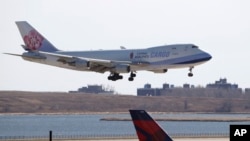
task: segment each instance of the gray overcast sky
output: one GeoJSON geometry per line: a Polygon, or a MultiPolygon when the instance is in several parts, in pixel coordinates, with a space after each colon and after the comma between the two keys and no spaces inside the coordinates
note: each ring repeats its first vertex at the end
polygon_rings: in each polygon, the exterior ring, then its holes
{"type": "Polygon", "coordinates": [[[238,83],[242,88],[250,87],[250,79],[249,75],[250,69],[250,14],[250,0],[137,0],[39,0],[0,0],[0,12],[1,22],[0,30],[1,52],[20,53],[24,52],[20,44],[24,44],[14,21],[26,20],[59,49],[64,50],[86,50],[109,49],[117,49],[121,46],[128,48],[142,48],[156,46],[165,44],[188,43],[193,43],[199,46],[203,50],[208,52],[214,57],[208,63],[198,66],[193,70],[194,74],[193,78],[187,77],[188,69],[169,70],[166,74],[156,74],[144,71],[137,73],[137,76],[133,82],[127,82],[128,73],[123,76],[127,79],[114,82],[106,80],[109,73],[101,74],[90,72],[81,72],[33,63],[22,60],[21,58],[0,54],[1,73],[0,74],[0,90],[21,90],[44,91],[64,91],[73,90],[88,84],[100,84],[114,86],[119,93],[126,94],[136,94],[136,88],[141,87],[146,83],[151,83],[153,87],[161,87],[164,82],[180,86],[184,83],[206,86],[205,84],[214,82],[217,79],[226,77],[230,83],[238,83]]]}

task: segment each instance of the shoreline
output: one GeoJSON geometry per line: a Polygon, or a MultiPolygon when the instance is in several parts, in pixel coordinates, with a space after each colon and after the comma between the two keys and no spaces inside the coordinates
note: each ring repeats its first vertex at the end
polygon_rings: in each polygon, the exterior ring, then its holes
{"type": "MultiPolygon", "coordinates": [[[[250,118],[155,118],[156,121],[195,121],[200,122],[198,121],[203,122],[246,122],[250,121],[250,118]]],[[[131,119],[129,118],[101,118],[100,121],[131,121],[131,119]]]]}
{"type": "MultiPolygon", "coordinates": [[[[246,117],[215,117],[217,118],[211,117],[186,117],[182,118],[178,117],[177,118],[169,117],[159,118],[155,118],[156,121],[186,121],[209,122],[249,122],[250,120],[250,115],[246,117]]],[[[67,115],[107,115],[126,114],[130,115],[129,114],[129,112],[88,112],[70,113],[65,113],[61,112],[63,113],[0,113],[0,116],[9,116],[28,115],[67,115]]],[[[204,113],[190,112],[150,112],[150,114],[198,114],[222,114],[233,114],[231,115],[238,114],[250,114],[248,113],[215,113],[207,112],[209,113],[203,112],[204,113]]],[[[127,118],[111,117],[105,117],[98,119],[101,121],[131,121],[131,118],[127,118]]]]}
{"type": "MultiPolygon", "coordinates": [[[[75,113],[69,112],[62,112],[54,113],[56,112],[52,113],[0,113],[0,115],[104,115],[111,114],[109,115],[116,114],[129,114],[129,110],[128,112],[73,112],[75,113]]],[[[250,119],[250,113],[246,112],[233,112],[229,113],[219,112],[148,112],[151,114],[212,114],[210,115],[215,114],[231,115],[236,114],[249,114],[249,121],[250,119]]],[[[159,120],[161,120],[160,118],[159,120]]]]}

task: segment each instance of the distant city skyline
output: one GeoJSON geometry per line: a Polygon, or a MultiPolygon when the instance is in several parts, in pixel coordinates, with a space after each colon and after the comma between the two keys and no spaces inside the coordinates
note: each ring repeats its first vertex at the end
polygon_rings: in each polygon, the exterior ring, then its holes
{"type": "MultiPolygon", "coordinates": [[[[226,84],[230,85],[237,86],[237,88],[242,88],[236,83],[232,83],[227,81],[227,78],[220,78],[216,80],[213,81],[215,82],[208,82],[207,84],[203,85],[197,84],[199,85],[194,85],[190,83],[184,83],[181,85],[177,85],[169,83],[163,83],[162,86],[166,84],[170,85],[168,86],[177,87],[184,87],[184,85],[187,85],[197,87],[201,87],[201,88],[203,87],[204,88],[208,86],[208,85],[219,84],[226,84]]],[[[150,85],[150,87],[154,87],[149,83],[151,82],[144,84],[144,86],[146,85],[150,85]]]]}

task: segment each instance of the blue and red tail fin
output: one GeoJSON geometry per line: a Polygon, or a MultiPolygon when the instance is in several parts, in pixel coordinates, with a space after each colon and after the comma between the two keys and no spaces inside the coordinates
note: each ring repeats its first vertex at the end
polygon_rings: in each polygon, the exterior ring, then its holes
{"type": "Polygon", "coordinates": [[[25,45],[22,45],[23,48],[28,51],[38,51],[51,52],[58,51],[58,49],[56,48],[45,38],[34,28],[28,23],[25,21],[17,21],[16,23],[19,30],[24,41],[25,45]]]}
{"type": "Polygon", "coordinates": [[[139,141],[173,141],[169,135],[157,124],[155,120],[152,119],[152,118],[146,111],[142,110],[129,110],[133,121],[133,123],[135,127],[139,141]]]}

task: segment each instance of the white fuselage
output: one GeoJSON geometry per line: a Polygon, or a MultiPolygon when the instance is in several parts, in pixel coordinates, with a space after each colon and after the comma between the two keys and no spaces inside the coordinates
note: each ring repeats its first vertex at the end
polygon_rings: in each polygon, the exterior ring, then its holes
{"type": "Polygon", "coordinates": [[[24,43],[22,46],[26,52],[21,55],[20,54],[6,53],[10,55],[19,56],[28,61],[49,65],[64,68],[76,70],[81,71],[91,71],[101,73],[110,72],[110,75],[108,76],[108,80],[117,81],[115,80],[123,79],[123,76],[119,73],[130,73],[129,81],[133,81],[136,76],[135,72],[143,70],[147,71],[151,71],[157,73],[165,73],[168,69],[177,68],[184,68],[188,67],[189,71],[188,76],[191,77],[193,76],[192,70],[195,66],[203,63],[211,59],[211,55],[201,50],[196,46],[192,44],[179,44],[159,46],[142,49],[127,49],[123,48],[119,50],[107,50],[85,51],[62,51],[58,49],[54,46],[51,43],[26,21],[16,21],[17,26],[19,30],[24,43]]]}
{"type": "MultiPolygon", "coordinates": [[[[203,63],[209,60],[211,57],[209,54],[197,48],[199,47],[189,44],[178,44],[176,45],[169,45],[154,47],[143,49],[133,49],[111,50],[107,50],[85,51],[61,51],[53,52],[58,54],[72,56],[106,60],[119,61],[126,61],[133,62],[131,66],[131,71],[149,70],[155,72],[164,72],[164,70],[175,68],[192,67],[203,63]]],[[[79,69],[57,61],[57,57],[53,56],[46,56],[46,59],[42,60],[38,59],[31,59],[33,60],[27,59],[31,61],[51,65],[71,69],[85,71],[90,71],[86,68],[81,68],[79,69]]]]}

